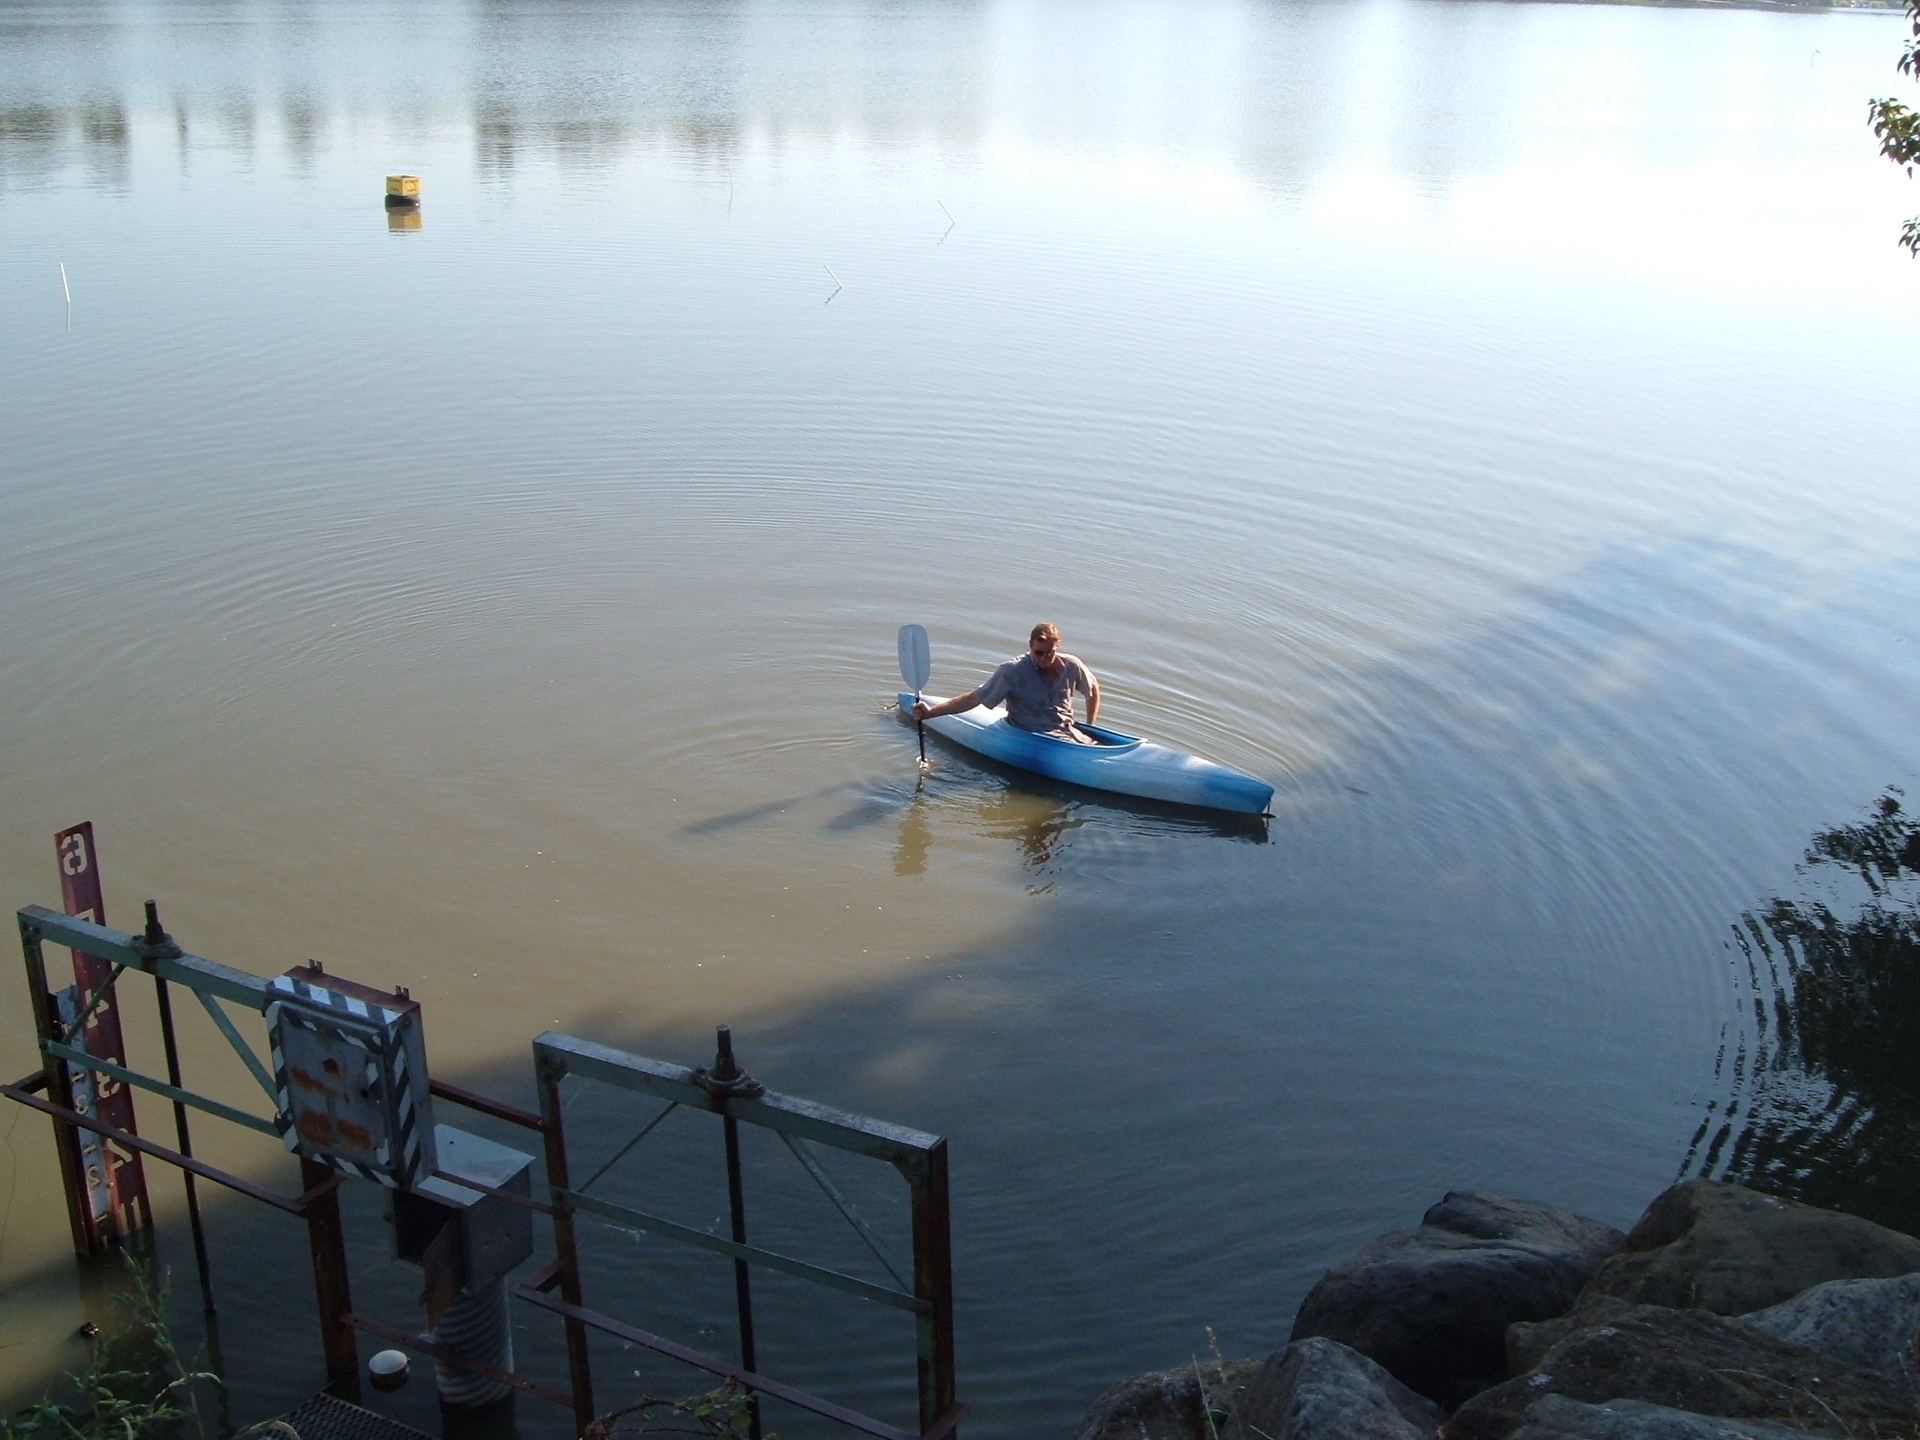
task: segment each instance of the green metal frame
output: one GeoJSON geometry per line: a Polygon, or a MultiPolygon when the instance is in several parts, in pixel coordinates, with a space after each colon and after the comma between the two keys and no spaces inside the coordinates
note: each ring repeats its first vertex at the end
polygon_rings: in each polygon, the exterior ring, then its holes
{"type": "MultiPolygon", "coordinates": [[[[204,1297],[213,1306],[192,1181],[197,1175],[302,1218],[307,1222],[330,1389],[350,1397],[358,1395],[357,1351],[353,1329],[342,1319],[352,1311],[344,1242],[336,1192],[342,1177],[323,1166],[302,1161],[303,1194],[286,1197],[192,1157],[182,1106],[278,1139],[283,1131],[276,1122],[86,1052],[75,1045],[86,1016],[130,971],[155,979],[170,1062],[175,1053],[165,986],[174,982],[192,991],[278,1110],[271,1075],[219,1002],[229,1001],[262,1015],[270,995],[266,979],[186,953],[164,936],[160,943],[35,905],[17,913],[43,1070],[17,1084],[0,1088],[6,1097],[51,1115],[59,1144],[70,1148],[76,1127],[91,1130],[129,1148],[175,1165],[186,1174],[204,1297]],[[85,1069],[169,1100],[174,1106],[182,1145],[178,1152],[76,1113],[67,1076],[71,1067],[85,1069]],[[79,1008],[76,1022],[62,1026],[48,985],[43,946],[64,945],[113,963],[112,977],[79,1008]]],[[[75,1174],[65,1167],[69,1208],[85,1202],[72,1192],[75,1174]]]]}

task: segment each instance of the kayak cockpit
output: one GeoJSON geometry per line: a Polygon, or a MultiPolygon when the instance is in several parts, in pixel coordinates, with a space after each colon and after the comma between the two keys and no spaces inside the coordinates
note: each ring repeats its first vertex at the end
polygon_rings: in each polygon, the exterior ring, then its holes
{"type": "Polygon", "coordinates": [[[1133,749],[1143,743],[1140,737],[1133,737],[1099,727],[1076,722],[1075,728],[1080,732],[1094,739],[1096,745],[1088,746],[1065,740],[1057,736],[1032,732],[1037,739],[1052,740],[1056,743],[1074,745],[1077,749],[1092,750],[1119,751],[1133,749]]]}

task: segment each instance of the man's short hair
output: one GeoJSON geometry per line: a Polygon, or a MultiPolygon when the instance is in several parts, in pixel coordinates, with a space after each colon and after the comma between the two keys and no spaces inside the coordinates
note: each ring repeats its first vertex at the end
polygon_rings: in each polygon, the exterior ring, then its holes
{"type": "Polygon", "coordinates": [[[1051,622],[1042,622],[1034,626],[1030,634],[1030,643],[1043,640],[1051,640],[1057,644],[1061,638],[1058,626],[1051,622]]]}

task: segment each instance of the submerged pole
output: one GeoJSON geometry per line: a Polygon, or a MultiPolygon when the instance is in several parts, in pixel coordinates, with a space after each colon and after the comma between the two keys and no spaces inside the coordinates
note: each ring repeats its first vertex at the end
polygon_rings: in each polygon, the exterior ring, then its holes
{"type": "MultiPolygon", "coordinates": [[[[189,1219],[204,1310],[209,1316],[215,1312],[206,1239],[197,1194],[196,1178],[191,1171],[183,1170],[189,1219]]],[[[184,1089],[168,983],[156,974],[155,985],[169,1084],[176,1090],[184,1089]]],[[[158,916],[156,900],[145,901],[146,921],[142,947],[151,954],[179,953],[179,948],[163,928],[158,916]]],[[[177,1099],[172,1102],[179,1150],[183,1156],[192,1157],[190,1134],[186,1106],[177,1099]]]]}
{"type": "MultiPolygon", "coordinates": [[[[729,1025],[717,1026],[717,1054],[712,1068],[695,1070],[694,1079],[714,1100],[723,1120],[732,1239],[737,1246],[746,1244],[746,1226],[738,1122],[725,1111],[726,1102],[735,1096],[750,1097],[764,1093],[764,1087],[739,1067],[733,1052],[729,1025]]],[[[733,1261],[742,1369],[751,1372],[757,1371],[749,1263],[738,1257],[733,1261]]],[[[758,1393],[749,1390],[749,1440],[761,1440],[762,1428],[758,1393]]]]}

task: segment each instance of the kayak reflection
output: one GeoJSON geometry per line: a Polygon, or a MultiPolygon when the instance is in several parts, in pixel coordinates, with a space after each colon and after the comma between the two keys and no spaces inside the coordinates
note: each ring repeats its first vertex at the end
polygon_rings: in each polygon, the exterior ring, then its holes
{"type": "Polygon", "coordinates": [[[979,789],[979,813],[990,820],[994,807],[1027,802],[1034,818],[1028,822],[1038,831],[1053,831],[1045,846],[1050,858],[1062,832],[1101,817],[1112,817],[1134,834],[1193,834],[1265,844],[1269,839],[1269,816],[1211,810],[1091,789],[1043,776],[943,742],[936,768],[921,789],[944,803],[960,799],[960,791],[970,786],[979,789]]]}
{"type": "MultiPolygon", "coordinates": [[[[1075,833],[1090,827],[1106,834],[1120,833],[1141,837],[1187,834],[1264,844],[1269,842],[1268,821],[1264,817],[1201,812],[1178,806],[1093,792],[972,757],[961,763],[948,756],[920,782],[899,810],[892,868],[897,876],[917,876],[926,873],[939,825],[958,826],[977,836],[1014,842],[1023,869],[1036,877],[1054,873],[1071,849],[1075,833]]],[[[1037,894],[1053,890],[1052,880],[1029,887],[1037,894]]]]}

